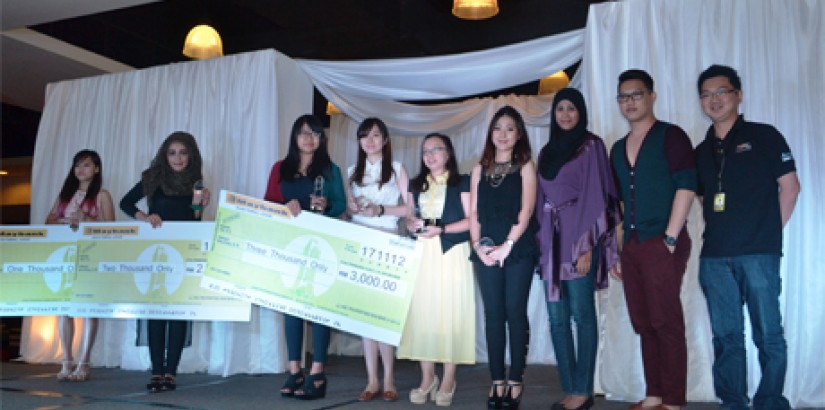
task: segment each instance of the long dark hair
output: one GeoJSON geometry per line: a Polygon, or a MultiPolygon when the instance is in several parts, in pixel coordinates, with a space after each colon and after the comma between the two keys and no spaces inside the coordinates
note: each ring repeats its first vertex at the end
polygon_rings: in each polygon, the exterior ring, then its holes
{"type": "Polygon", "coordinates": [[[191,195],[193,187],[195,182],[203,179],[202,172],[202,159],[195,138],[187,132],[178,131],[169,135],[162,144],[151,162],[150,167],[143,171],[142,176],[143,193],[150,200],[159,186],[165,194],[171,196],[180,196],[191,195]],[[188,154],[188,163],[187,168],[180,172],[173,170],[168,162],[167,153],[171,144],[176,142],[183,144],[188,154]]]}
{"type": "Polygon", "coordinates": [[[357,138],[359,141],[359,145],[357,161],[352,175],[350,178],[350,183],[355,183],[360,186],[363,186],[363,179],[366,166],[366,152],[360,146],[360,140],[368,135],[372,131],[373,127],[378,127],[379,133],[383,136],[381,179],[379,182],[379,189],[386,183],[390,181],[394,172],[392,165],[392,151],[388,128],[382,120],[374,117],[371,117],[364,120],[359,126],[356,133],[357,138]]]}
{"type": "Polygon", "coordinates": [[[514,166],[520,166],[531,160],[532,153],[526,128],[523,118],[519,112],[511,106],[508,105],[501,108],[495,113],[490,122],[488,129],[486,141],[483,153],[479,162],[482,167],[486,169],[493,165],[495,161],[495,152],[496,148],[492,140],[492,135],[497,121],[504,116],[509,116],[514,120],[518,134],[518,139],[513,149],[511,161],[512,160],[514,166]]]}
{"type": "Polygon", "coordinates": [[[327,138],[320,120],[312,114],[305,114],[296,119],[292,127],[288,152],[281,165],[280,172],[280,181],[294,181],[298,175],[300,164],[300,152],[296,140],[304,124],[305,124],[314,132],[320,135],[318,148],[313,154],[313,158],[306,171],[306,175],[312,178],[319,176],[329,169],[332,163],[327,149],[327,138]]]}
{"type": "Polygon", "coordinates": [[[96,173],[88,186],[84,200],[81,204],[81,208],[92,210],[96,208],[96,198],[102,186],[102,175],[103,171],[101,158],[97,152],[92,150],[85,149],[76,153],[73,158],[72,163],[59,195],[60,205],[64,206],[69,203],[76,192],[79,189],[80,183],[74,172],[74,168],[82,161],[89,158],[97,168],[99,172],[96,173]]]}
{"type": "MultiPolygon", "coordinates": [[[[423,152],[423,146],[426,141],[431,138],[439,138],[444,144],[449,155],[445,167],[449,173],[447,183],[450,186],[457,186],[460,182],[460,177],[457,160],[455,156],[453,145],[449,137],[440,133],[430,133],[423,138],[422,145],[422,154],[423,152]]],[[[422,157],[418,175],[413,178],[410,182],[410,188],[412,192],[424,192],[429,189],[429,185],[427,181],[427,177],[430,173],[423,159],[423,154],[422,157]]]]}

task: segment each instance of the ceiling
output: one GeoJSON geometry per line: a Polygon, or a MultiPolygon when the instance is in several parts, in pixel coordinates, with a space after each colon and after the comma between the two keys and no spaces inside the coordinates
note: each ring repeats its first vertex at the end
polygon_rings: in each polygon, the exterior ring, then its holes
{"type": "Polygon", "coordinates": [[[2,0],[1,44],[2,48],[2,103],[37,111],[42,111],[46,83],[148,67],[189,60],[181,54],[183,41],[189,29],[197,24],[210,23],[222,36],[225,54],[273,48],[293,58],[333,60],[367,59],[443,55],[486,49],[584,27],[589,4],[601,2],[592,0],[499,0],[500,14],[491,19],[479,21],[460,20],[451,14],[452,0],[174,0],[158,1],[136,0],[2,0]]]}

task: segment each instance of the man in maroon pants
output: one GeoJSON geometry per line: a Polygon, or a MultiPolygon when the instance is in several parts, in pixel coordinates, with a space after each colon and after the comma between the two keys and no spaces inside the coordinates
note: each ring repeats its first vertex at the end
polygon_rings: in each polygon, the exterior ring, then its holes
{"type": "Polygon", "coordinates": [[[611,160],[623,205],[624,245],[620,256],[621,272],[616,274],[623,280],[627,306],[634,331],[640,335],[646,386],[646,399],[631,406],[630,410],[651,409],[680,409],[686,402],[687,353],[684,320],[680,296],[681,285],[691,247],[691,241],[685,228],[686,217],[695,195],[697,180],[694,151],[688,136],[678,126],[657,120],[653,113],[653,107],[656,97],[651,76],[642,70],[629,70],[620,74],[617,99],[623,116],[628,120],[631,130],[626,136],[615,143],[611,150],[611,160]]]}

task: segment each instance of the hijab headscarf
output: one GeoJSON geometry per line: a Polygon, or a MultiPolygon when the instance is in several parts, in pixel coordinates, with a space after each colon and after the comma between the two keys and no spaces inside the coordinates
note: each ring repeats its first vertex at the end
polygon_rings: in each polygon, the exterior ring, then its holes
{"type": "Polygon", "coordinates": [[[168,136],[159,149],[149,168],[142,172],[142,183],[145,195],[150,199],[159,186],[162,190],[166,196],[180,196],[191,195],[195,181],[202,180],[202,159],[196,142],[193,136],[189,133],[178,131],[168,136]],[[179,172],[174,171],[169,165],[167,158],[167,151],[173,142],[179,142],[186,147],[189,157],[187,168],[179,172]]]}
{"type": "Polygon", "coordinates": [[[539,171],[542,177],[549,180],[555,179],[561,167],[569,161],[576,153],[585,141],[588,134],[587,129],[588,121],[587,110],[583,96],[576,88],[564,88],[556,93],[553,101],[550,128],[550,139],[540,152],[539,171]],[[568,100],[575,106],[579,114],[579,121],[572,130],[564,130],[557,124],[555,112],[559,103],[564,100],[568,100]]]}

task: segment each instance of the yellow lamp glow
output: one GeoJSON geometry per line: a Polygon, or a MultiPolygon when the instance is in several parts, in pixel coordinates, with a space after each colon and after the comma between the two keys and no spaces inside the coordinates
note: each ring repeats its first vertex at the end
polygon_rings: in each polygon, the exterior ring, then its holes
{"type": "Polygon", "coordinates": [[[205,59],[223,56],[222,41],[217,31],[209,25],[198,25],[191,29],[186,38],[183,50],[183,54],[188,57],[195,59],[205,59]]]}
{"type": "Polygon", "coordinates": [[[499,10],[497,3],[497,0],[454,0],[452,12],[456,17],[469,20],[478,20],[490,18],[498,14],[499,10]]]}
{"type": "Polygon", "coordinates": [[[541,95],[548,94],[552,94],[566,87],[569,83],[569,78],[566,73],[562,70],[541,79],[540,81],[538,94],[541,95]]]}

